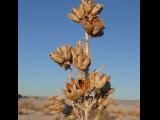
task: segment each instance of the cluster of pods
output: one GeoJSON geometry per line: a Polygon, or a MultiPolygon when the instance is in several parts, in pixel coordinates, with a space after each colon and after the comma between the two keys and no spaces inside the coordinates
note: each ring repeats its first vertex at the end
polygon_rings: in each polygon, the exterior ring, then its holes
{"type": "Polygon", "coordinates": [[[54,61],[59,65],[63,67],[65,70],[69,68],[70,68],[71,64],[72,65],[76,68],[82,71],[84,71],[88,68],[91,63],[91,57],[87,54],[86,53],[86,48],[85,48],[83,43],[80,41],[78,41],[76,45],[76,47],[73,47],[69,45],[65,45],[58,48],[54,52],[50,53],[50,58],[54,61]]]}
{"type": "Polygon", "coordinates": [[[101,36],[104,34],[103,31],[104,27],[105,29],[104,24],[104,23],[101,19],[100,21],[99,15],[101,12],[103,8],[103,5],[101,4],[96,4],[95,1],[91,0],[81,0],[81,2],[78,8],[74,8],[72,9],[72,13],[69,13],[68,15],[69,19],[73,20],[73,21],[82,25],[85,30],[89,35],[93,37],[101,36]]]}

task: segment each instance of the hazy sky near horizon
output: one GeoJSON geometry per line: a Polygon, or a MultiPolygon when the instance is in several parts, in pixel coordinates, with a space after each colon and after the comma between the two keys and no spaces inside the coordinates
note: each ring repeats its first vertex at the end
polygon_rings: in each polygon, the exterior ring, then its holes
{"type": "MultiPolygon", "coordinates": [[[[40,96],[57,95],[62,94],[61,90],[65,87],[65,83],[69,81],[66,76],[66,72],[55,63],[49,58],[49,53],[53,51],[60,46],[68,43],[75,46],[77,40],[84,40],[85,35],[83,29],[80,25],[73,22],[67,18],[67,13],[69,13],[73,7],[77,7],[80,1],[81,0],[18,0],[18,92],[24,95],[33,95],[40,96]]],[[[98,38],[89,39],[89,45],[91,54],[93,59],[93,63],[90,68],[93,70],[98,68],[105,64],[107,65],[100,73],[104,72],[112,76],[111,80],[111,84],[116,90],[111,96],[112,98],[121,99],[140,99],[140,0],[97,0],[97,3],[104,3],[104,9],[99,17],[105,22],[105,28],[103,36],[98,38]]]]}

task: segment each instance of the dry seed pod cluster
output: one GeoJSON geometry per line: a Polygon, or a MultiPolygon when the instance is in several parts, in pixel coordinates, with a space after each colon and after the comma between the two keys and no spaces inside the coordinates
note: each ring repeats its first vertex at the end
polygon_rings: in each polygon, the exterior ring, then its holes
{"type": "Polygon", "coordinates": [[[104,28],[104,23],[103,21],[99,19],[99,15],[101,12],[103,8],[103,5],[101,4],[97,4],[92,0],[82,0],[78,8],[74,8],[72,9],[72,13],[69,13],[68,15],[69,19],[73,20],[73,21],[82,25],[85,30],[89,35],[94,37],[98,36],[102,36],[103,34],[103,30],[105,27],[104,28]]]}
{"type": "Polygon", "coordinates": [[[56,51],[55,51],[51,53],[50,54],[51,59],[53,60],[58,64],[63,67],[65,68],[63,69],[65,69],[69,68],[72,60],[71,50],[71,46],[69,45],[64,45],[64,46],[57,48],[56,51]]]}
{"type": "Polygon", "coordinates": [[[69,45],[65,45],[60,47],[56,49],[57,50],[51,53],[50,54],[51,59],[55,61],[55,62],[61,66],[66,70],[66,69],[70,68],[71,64],[72,65],[76,68],[82,71],[86,70],[89,66],[91,63],[91,57],[88,55],[87,55],[85,51],[86,51],[84,46],[82,42],[80,41],[78,41],[76,46],[75,48],[69,45]]]}
{"type": "Polygon", "coordinates": [[[73,78],[70,78],[71,82],[69,84],[69,81],[66,85],[66,89],[64,91],[64,95],[68,98],[66,99],[74,100],[77,101],[75,100],[81,99],[82,95],[84,95],[84,94],[87,90],[89,88],[89,84],[87,80],[77,80],[73,78]]]}
{"type": "MultiPolygon", "coordinates": [[[[81,2],[78,8],[74,8],[72,9],[72,13],[68,14],[68,17],[75,22],[81,24],[85,30],[86,36],[86,42],[85,46],[81,41],[78,41],[75,47],[73,47],[69,45],[65,45],[58,48],[54,52],[50,53],[50,58],[55,62],[66,70],[71,68],[71,65],[78,69],[79,73],[75,74],[77,78],[72,78],[74,77],[68,76],[68,77],[70,81],[66,83],[66,87],[63,91],[65,98],[56,97],[56,99],[54,99],[54,104],[53,102],[53,98],[49,99],[48,111],[54,115],[59,115],[61,112],[61,116],[63,113],[63,118],[58,116],[57,120],[58,119],[62,119],[83,120],[88,120],[88,118],[95,119],[93,120],[98,120],[100,112],[104,110],[110,103],[111,102],[108,97],[114,92],[114,88],[111,88],[110,80],[111,76],[107,76],[106,74],[101,74],[99,73],[100,69],[92,72],[89,72],[89,67],[91,64],[91,56],[89,55],[88,36],[89,35],[95,37],[103,35],[104,23],[99,19],[99,15],[103,9],[103,5],[101,4],[96,4],[94,0],[81,0],[81,2]],[[90,116],[91,112],[92,110],[94,113],[94,117],[90,116]]],[[[72,68],[70,72],[73,72],[72,68]]]]}
{"type": "Polygon", "coordinates": [[[80,98],[84,95],[88,95],[89,96],[88,92],[89,93],[91,93],[91,92],[96,90],[96,95],[100,97],[101,96],[107,96],[112,93],[114,89],[112,87],[111,89],[110,80],[111,77],[106,75],[106,74],[99,75],[99,73],[97,72],[92,72],[90,73],[89,73],[87,77],[83,79],[80,79],[76,80],[76,79],[71,77],[69,82],[66,84],[66,89],[64,91],[65,96],[69,99],[73,100],[82,99],[80,98]]]}
{"type": "Polygon", "coordinates": [[[72,59],[73,66],[82,71],[86,70],[90,65],[91,63],[91,57],[90,56],[86,54],[86,49],[81,41],[78,41],[76,47],[71,49],[72,59]]]}

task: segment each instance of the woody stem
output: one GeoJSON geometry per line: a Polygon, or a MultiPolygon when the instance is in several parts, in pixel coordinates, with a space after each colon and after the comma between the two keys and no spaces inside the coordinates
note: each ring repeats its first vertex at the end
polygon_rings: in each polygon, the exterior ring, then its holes
{"type": "Polygon", "coordinates": [[[88,34],[89,33],[85,32],[86,42],[86,52],[87,56],[89,52],[89,45],[88,38],[88,34]]]}

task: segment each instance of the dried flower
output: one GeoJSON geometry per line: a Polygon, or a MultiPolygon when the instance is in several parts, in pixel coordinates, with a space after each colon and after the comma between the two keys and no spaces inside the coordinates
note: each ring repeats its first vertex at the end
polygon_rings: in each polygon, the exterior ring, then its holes
{"type": "Polygon", "coordinates": [[[107,78],[106,74],[102,74],[101,76],[97,73],[99,72],[93,72],[89,74],[88,77],[90,84],[91,87],[93,88],[94,87],[98,89],[102,89],[106,84],[108,82],[110,78],[110,76],[108,77],[107,78]]]}
{"type": "Polygon", "coordinates": [[[69,99],[73,100],[77,100],[78,99],[83,95],[83,91],[80,89],[79,90],[76,84],[71,85],[73,84],[69,83],[67,83],[66,88],[68,89],[64,90],[64,92],[65,96],[69,99]]]}
{"type": "Polygon", "coordinates": [[[95,37],[102,36],[103,34],[103,29],[105,28],[104,25],[103,20],[102,22],[99,18],[99,15],[103,9],[103,5],[101,4],[95,4],[95,2],[91,0],[82,0],[82,2],[80,4],[79,8],[74,8],[72,9],[72,13],[68,14],[68,17],[72,20],[77,23],[80,23],[88,34],[93,37],[95,37]],[[96,21],[94,20],[95,18],[96,20],[96,21]]]}
{"type": "Polygon", "coordinates": [[[72,48],[71,51],[73,58],[72,57],[72,62],[73,66],[82,71],[86,70],[89,66],[91,64],[91,60],[90,56],[87,55],[85,49],[85,48],[81,41],[78,41],[77,44],[76,48],[72,48]]]}
{"type": "Polygon", "coordinates": [[[60,46],[62,47],[55,49],[57,50],[51,53],[50,54],[51,59],[53,60],[58,64],[64,68],[65,70],[70,67],[71,61],[72,61],[71,46],[69,45],[63,45],[65,46],[60,46]]]}

